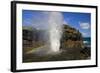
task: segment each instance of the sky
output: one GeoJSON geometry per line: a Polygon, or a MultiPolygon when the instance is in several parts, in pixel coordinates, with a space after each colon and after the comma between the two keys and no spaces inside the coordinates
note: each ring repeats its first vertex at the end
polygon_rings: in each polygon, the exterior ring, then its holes
{"type": "Polygon", "coordinates": [[[25,26],[32,26],[38,29],[43,29],[41,28],[45,29],[43,28],[48,28],[49,18],[51,15],[52,19],[51,17],[52,20],[56,19],[56,20],[60,18],[63,18],[63,20],[61,20],[63,24],[68,25],[75,28],[81,32],[84,38],[85,37],[90,37],[91,35],[91,14],[89,13],[81,13],[77,12],[79,13],[73,12],[56,12],[57,14],[54,13],[52,16],[50,10],[49,12],[45,11],[41,11],[27,10],[23,10],[22,13],[22,25],[25,26]],[[62,15],[59,15],[60,14],[62,15]]]}

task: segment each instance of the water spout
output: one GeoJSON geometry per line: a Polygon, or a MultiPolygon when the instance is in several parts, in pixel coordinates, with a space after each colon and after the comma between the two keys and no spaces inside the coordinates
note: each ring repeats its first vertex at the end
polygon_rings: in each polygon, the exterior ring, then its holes
{"type": "Polygon", "coordinates": [[[61,12],[39,12],[39,16],[41,17],[33,17],[33,20],[35,22],[31,25],[37,29],[38,27],[38,30],[45,30],[45,31],[42,36],[38,36],[43,40],[43,39],[46,40],[42,43],[46,44],[41,48],[40,47],[38,48],[34,51],[34,50],[30,52],[34,52],[33,51],[37,54],[43,56],[41,55],[50,54],[57,54],[62,51],[60,51],[60,45],[61,47],[60,42],[60,40],[62,35],[63,23],[63,16],[61,12]]]}
{"type": "Polygon", "coordinates": [[[48,20],[49,28],[49,38],[50,46],[50,50],[53,52],[59,52],[60,48],[60,41],[62,33],[62,30],[63,18],[62,14],[59,12],[50,12],[49,17],[49,22],[48,20]]]}

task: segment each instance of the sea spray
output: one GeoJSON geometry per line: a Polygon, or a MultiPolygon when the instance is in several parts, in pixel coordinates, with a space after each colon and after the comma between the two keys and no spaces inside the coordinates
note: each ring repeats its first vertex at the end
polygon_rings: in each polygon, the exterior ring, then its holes
{"type": "Polygon", "coordinates": [[[48,20],[49,30],[48,29],[49,33],[49,40],[50,44],[49,42],[50,46],[50,51],[53,52],[59,52],[60,50],[60,41],[62,34],[63,21],[63,17],[62,13],[58,12],[50,12],[48,20]]]}
{"type": "Polygon", "coordinates": [[[36,29],[41,30],[45,30],[45,33],[44,31],[43,36],[39,36],[43,39],[44,37],[45,39],[44,38],[45,42],[43,42],[45,45],[41,47],[40,47],[35,50],[28,52],[29,53],[33,53],[40,56],[43,56],[48,54],[53,55],[57,54],[61,52],[60,48],[61,44],[60,42],[62,34],[63,24],[63,16],[61,12],[39,12],[40,17],[33,17],[33,19],[34,23],[32,25],[34,29],[35,26],[36,29]]]}

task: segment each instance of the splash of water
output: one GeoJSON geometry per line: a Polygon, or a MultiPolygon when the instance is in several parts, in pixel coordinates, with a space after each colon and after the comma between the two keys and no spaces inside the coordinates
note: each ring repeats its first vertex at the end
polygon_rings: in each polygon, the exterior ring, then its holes
{"type": "Polygon", "coordinates": [[[53,52],[59,52],[60,48],[60,41],[62,33],[62,29],[63,19],[63,15],[59,12],[50,12],[49,16],[48,20],[49,19],[48,23],[49,25],[49,38],[50,46],[50,50],[53,52]]]}
{"type": "MultiPolygon", "coordinates": [[[[39,30],[39,29],[42,30],[43,29],[44,30],[45,28],[46,32],[43,33],[45,34],[43,34],[45,38],[44,40],[46,41],[43,43],[47,44],[41,48],[36,49],[38,50],[32,51],[30,52],[35,52],[37,54],[41,56],[47,54],[57,54],[62,51],[60,51],[60,45],[61,47],[60,42],[60,40],[62,35],[63,21],[63,16],[61,12],[39,12],[39,16],[41,17],[34,17],[33,15],[33,25],[32,23],[33,29],[35,26],[35,28],[39,30]]],[[[42,36],[41,38],[43,38],[42,36]]]]}

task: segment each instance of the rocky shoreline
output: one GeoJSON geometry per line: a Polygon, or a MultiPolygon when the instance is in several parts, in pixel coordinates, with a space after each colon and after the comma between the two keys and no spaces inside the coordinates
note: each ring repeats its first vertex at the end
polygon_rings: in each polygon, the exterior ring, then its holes
{"type": "MultiPolygon", "coordinates": [[[[59,54],[52,55],[48,55],[50,54],[41,56],[35,55],[37,54],[33,52],[28,54],[25,53],[32,50],[37,51],[37,49],[35,49],[45,45],[44,40],[39,40],[42,38],[41,35],[44,36],[40,33],[42,33],[45,31],[38,30],[38,31],[35,29],[28,29],[24,28],[26,29],[23,28],[23,61],[24,63],[31,62],[40,62],[44,61],[42,62],[47,61],[63,61],[67,60],[65,61],[70,60],[86,60],[91,58],[91,47],[87,46],[84,45],[83,40],[82,34],[78,31],[80,30],[76,30],[76,29],[71,27],[68,25],[63,25],[63,32],[61,40],[61,45],[60,50],[63,51],[59,54]]],[[[43,49],[44,51],[41,52],[43,53],[45,50],[46,48],[42,48],[41,47],[41,51],[43,49]]]]}

